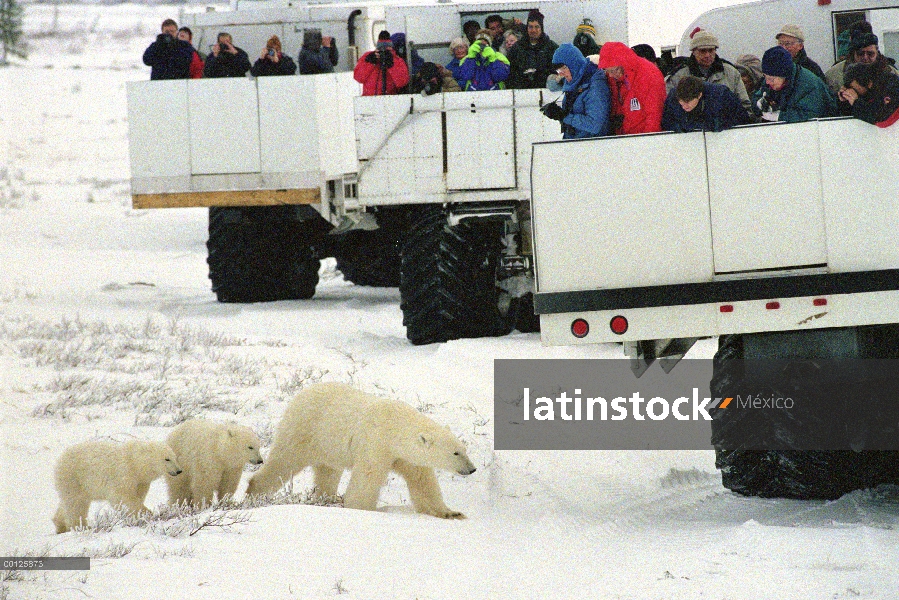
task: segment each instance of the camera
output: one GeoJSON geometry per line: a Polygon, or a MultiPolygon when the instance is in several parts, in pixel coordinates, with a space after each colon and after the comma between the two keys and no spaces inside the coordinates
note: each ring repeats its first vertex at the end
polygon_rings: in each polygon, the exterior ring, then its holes
{"type": "Polygon", "coordinates": [[[429,81],[422,87],[422,95],[426,96],[434,94],[441,91],[441,86],[438,82],[429,81]]]}
{"type": "Polygon", "coordinates": [[[275,50],[270,48],[269,48],[267,52],[267,56],[272,57],[276,56],[275,55],[275,50]]]}

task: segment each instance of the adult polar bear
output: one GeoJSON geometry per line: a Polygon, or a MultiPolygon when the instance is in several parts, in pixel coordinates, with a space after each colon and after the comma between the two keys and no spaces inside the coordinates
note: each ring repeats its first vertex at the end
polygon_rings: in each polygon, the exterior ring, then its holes
{"type": "Polygon", "coordinates": [[[278,426],[273,446],[264,465],[250,480],[246,494],[262,494],[276,490],[307,466],[313,466],[316,494],[335,497],[343,471],[349,468],[352,472],[343,503],[348,508],[375,510],[380,492],[390,471],[398,473],[407,483],[414,508],[417,512],[443,518],[465,518],[462,513],[449,509],[444,503],[434,470],[439,468],[465,476],[476,471],[462,444],[451,432],[403,402],[370,395],[345,384],[325,383],[309,387],[292,400],[278,426]]]}
{"type": "Polygon", "coordinates": [[[53,519],[58,534],[86,524],[91,501],[107,501],[114,505],[121,505],[130,512],[138,514],[148,510],[143,504],[152,481],[164,475],[177,476],[182,472],[173,450],[166,444],[147,441],[132,440],[124,443],[104,441],[90,441],[77,444],[65,450],[58,461],[55,470],[55,484],[61,499],[60,505],[53,519]]]}

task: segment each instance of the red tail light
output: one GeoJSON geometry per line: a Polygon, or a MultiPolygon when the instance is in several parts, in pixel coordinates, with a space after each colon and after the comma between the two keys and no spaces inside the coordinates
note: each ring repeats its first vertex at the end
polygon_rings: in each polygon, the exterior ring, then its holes
{"type": "Polygon", "coordinates": [[[577,338],[582,338],[586,337],[589,332],[589,325],[587,321],[583,319],[579,318],[573,321],[571,325],[571,331],[573,336],[577,338]]]}
{"type": "Polygon", "coordinates": [[[610,322],[610,327],[613,333],[620,335],[624,334],[628,329],[628,322],[626,318],[620,315],[612,318],[610,322]]]}

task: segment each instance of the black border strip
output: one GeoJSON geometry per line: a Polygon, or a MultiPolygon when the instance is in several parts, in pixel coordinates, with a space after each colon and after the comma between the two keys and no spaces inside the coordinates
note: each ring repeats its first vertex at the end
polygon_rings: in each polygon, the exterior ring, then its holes
{"type": "Polygon", "coordinates": [[[899,290],[899,269],[827,274],[813,274],[654,286],[567,292],[535,293],[534,306],[535,314],[546,314],[629,309],[773,299],[899,290]]]}

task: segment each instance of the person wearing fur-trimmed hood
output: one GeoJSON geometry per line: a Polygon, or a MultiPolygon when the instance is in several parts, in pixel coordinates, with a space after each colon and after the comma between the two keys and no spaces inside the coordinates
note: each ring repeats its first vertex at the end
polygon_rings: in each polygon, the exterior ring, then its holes
{"type": "Polygon", "coordinates": [[[562,105],[551,103],[542,108],[545,116],[560,121],[564,139],[586,138],[609,135],[610,92],[605,72],[584,57],[580,50],[572,44],[564,43],[554,52],[553,62],[558,74],[565,80],[561,90],[565,93],[562,105]]]}

